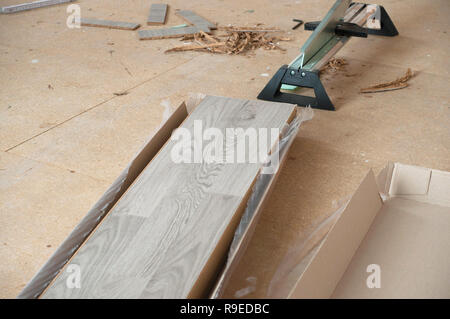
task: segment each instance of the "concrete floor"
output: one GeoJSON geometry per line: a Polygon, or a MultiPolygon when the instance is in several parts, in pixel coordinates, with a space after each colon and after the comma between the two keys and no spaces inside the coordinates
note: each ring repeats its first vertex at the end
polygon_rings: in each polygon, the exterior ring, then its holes
{"type": "MultiPolygon", "coordinates": [[[[168,98],[174,107],[187,98],[190,92],[253,99],[270,78],[261,76],[265,72],[271,76],[281,65],[290,62],[310,33],[300,28],[288,34],[294,41],[282,43],[287,52],[258,50],[250,56],[228,56],[194,52],[163,54],[164,50],[181,43],[176,39],[138,42],[136,32],[95,28],[70,29],[66,27],[66,4],[12,15],[0,15],[0,225],[0,297],[15,297],[123,169],[162,120],[164,109],[160,102],[168,98]],[[124,90],[130,93],[119,97],[113,94],[124,90]]],[[[353,39],[338,55],[350,63],[344,71],[324,77],[324,83],[338,110],[334,112],[316,111],[314,119],[303,126],[295,140],[275,190],[261,218],[249,248],[226,293],[231,298],[242,288],[250,288],[247,297],[264,297],[273,274],[289,248],[296,244],[314,224],[330,214],[336,207],[336,202],[353,192],[370,167],[378,172],[389,160],[450,171],[450,94],[448,89],[450,52],[450,3],[445,0],[425,1],[395,0],[378,2],[386,7],[401,35],[394,38],[353,39]],[[358,94],[359,88],[393,79],[404,74],[408,67],[419,73],[406,89],[378,94],[358,94]]],[[[320,20],[334,0],[226,1],[197,0],[188,2],[171,0],[167,26],[185,23],[174,14],[175,9],[190,9],[222,25],[251,25],[262,23],[290,31],[293,17],[307,21],[320,20]]],[[[145,23],[150,4],[145,0],[105,0],[80,0],[81,16],[145,23]]],[[[0,0],[0,6],[23,2],[16,0],[0,0]]]]}

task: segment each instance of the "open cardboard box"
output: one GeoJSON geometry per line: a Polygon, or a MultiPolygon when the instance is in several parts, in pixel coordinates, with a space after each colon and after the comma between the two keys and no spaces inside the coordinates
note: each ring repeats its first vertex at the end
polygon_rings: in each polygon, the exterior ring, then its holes
{"type": "Polygon", "coordinates": [[[450,298],[450,173],[437,170],[395,163],[387,166],[380,174],[377,181],[371,170],[346,205],[336,222],[318,248],[289,294],[289,298],[450,298]]]}
{"type": "Polygon", "coordinates": [[[57,249],[51,257],[35,275],[16,298],[38,298],[59,272],[102,220],[103,218],[121,197],[138,176],[171,136],[173,130],[181,125],[188,115],[186,105],[183,101],[175,110],[168,119],[164,122],[144,145],[120,175],[106,191],[75,228],[57,249]]]}
{"type": "MultiPolygon", "coordinates": [[[[76,252],[97,226],[145,168],[169,139],[173,130],[179,127],[188,116],[188,108],[191,112],[203,99],[205,95],[198,95],[188,100],[188,107],[183,101],[170,116],[148,140],[125,169],[58,248],[50,258],[25,287],[17,298],[38,298],[76,252]]],[[[189,297],[194,298],[205,298],[210,296],[212,290],[218,288],[216,283],[221,283],[226,273],[224,268],[228,255],[229,248],[246,207],[245,202],[238,209],[218,243],[213,253],[203,269],[189,297]]],[[[258,198],[258,204],[251,217],[251,225],[245,226],[245,233],[237,245],[235,252],[231,257],[231,261],[244,250],[242,238],[246,243],[251,235],[251,230],[254,226],[262,206],[266,201],[284,163],[286,158],[286,154],[293,139],[280,150],[279,169],[273,174],[264,174],[270,175],[264,184],[264,191],[258,198]]]]}
{"type": "MultiPolygon", "coordinates": [[[[450,173],[429,169],[398,164],[391,164],[380,174],[378,185],[372,172],[368,174],[345,208],[340,217],[322,242],[289,294],[289,298],[324,298],[335,297],[376,298],[403,297],[407,298],[424,297],[450,297],[450,173]],[[368,275],[367,265],[380,265],[381,275],[381,288],[368,288],[366,284],[368,275]],[[388,199],[383,202],[379,192],[388,199]]],[[[76,251],[166,142],[174,129],[181,125],[188,115],[187,107],[183,102],[144,145],[131,162],[22,291],[17,298],[38,298],[76,251]]],[[[281,168],[267,181],[253,214],[237,244],[237,249],[232,253],[228,265],[224,267],[228,249],[240,218],[234,218],[234,224],[229,228],[214,255],[214,259],[204,270],[202,288],[197,297],[207,296],[220,297],[219,287],[226,283],[249,242],[261,211],[269,197],[281,168]]],[[[280,168],[284,165],[288,144],[280,161],[280,168]]],[[[194,108],[201,100],[197,100],[189,109],[194,108]]]]}

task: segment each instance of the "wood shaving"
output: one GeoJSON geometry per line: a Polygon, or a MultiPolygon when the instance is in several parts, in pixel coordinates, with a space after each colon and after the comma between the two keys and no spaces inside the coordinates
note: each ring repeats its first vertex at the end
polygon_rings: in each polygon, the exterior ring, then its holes
{"type": "Polygon", "coordinates": [[[230,26],[226,27],[218,27],[218,30],[222,31],[237,32],[278,32],[282,31],[279,29],[273,28],[269,28],[249,27],[239,27],[230,26]]]}
{"type": "Polygon", "coordinates": [[[123,92],[118,92],[112,93],[116,96],[123,96],[129,94],[129,92],[125,91],[123,92]]]}
{"type": "Polygon", "coordinates": [[[365,88],[360,89],[360,93],[373,93],[387,91],[400,89],[404,88],[408,86],[408,81],[415,75],[409,67],[407,71],[404,76],[392,81],[375,85],[365,88]]]}
{"type": "Polygon", "coordinates": [[[165,51],[165,53],[172,52],[184,51],[188,51],[204,49],[208,49],[210,48],[223,46],[226,43],[222,42],[216,42],[218,43],[202,44],[197,44],[181,46],[170,49],[165,51]]]}
{"type": "Polygon", "coordinates": [[[321,68],[320,72],[322,73],[329,72],[334,73],[341,70],[348,64],[346,60],[342,58],[335,58],[335,57],[331,59],[321,68]]]}
{"type": "Polygon", "coordinates": [[[277,44],[281,41],[289,41],[292,39],[268,34],[270,30],[279,32],[279,30],[271,29],[263,29],[255,27],[219,27],[220,31],[225,32],[224,34],[210,35],[202,31],[199,33],[192,35],[183,37],[182,40],[190,40],[194,42],[193,44],[178,46],[165,51],[164,53],[184,51],[201,51],[213,53],[234,55],[243,54],[261,48],[268,50],[277,50],[286,51],[277,44]]]}

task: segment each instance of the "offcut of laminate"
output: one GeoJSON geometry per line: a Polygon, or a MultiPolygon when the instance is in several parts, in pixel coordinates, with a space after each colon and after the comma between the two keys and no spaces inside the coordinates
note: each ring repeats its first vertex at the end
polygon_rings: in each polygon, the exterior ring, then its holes
{"type": "MultiPolygon", "coordinates": [[[[173,298],[206,297],[207,290],[214,281],[245,207],[253,184],[263,164],[246,162],[242,163],[225,162],[175,163],[171,156],[177,140],[169,140],[143,171],[60,272],[40,297],[45,298],[173,298]],[[74,269],[80,269],[79,288],[74,288],[71,284],[74,269]]],[[[193,142],[194,127],[201,123],[204,133],[207,128],[216,128],[224,132],[227,128],[282,129],[295,115],[295,106],[289,104],[242,100],[207,96],[180,126],[191,133],[193,142]]],[[[224,149],[233,148],[248,137],[244,135],[238,135],[231,139],[224,136],[222,140],[224,149]]],[[[277,140],[261,147],[263,154],[269,154],[277,140]]],[[[248,152],[249,141],[245,145],[248,152]]]]}
{"type": "Polygon", "coordinates": [[[82,26],[99,27],[114,29],[129,30],[135,30],[140,27],[140,24],[127,22],[114,21],[106,20],[102,20],[87,18],[82,18],[81,17],[80,22],[82,26]]]}
{"type": "Polygon", "coordinates": [[[191,24],[195,26],[205,26],[209,28],[210,29],[215,29],[217,28],[216,24],[213,23],[196,14],[195,12],[187,10],[180,10],[182,11],[178,11],[175,13],[191,24]]]}
{"type": "Polygon", "coordinates": [[[169,38],[173,38],[182,37],[188,35],[199,33],[202,31],[206,33],[210,33],[210,29],[204,26],[188,26],[190,27],[174,28],[166,28],[146,30],[138,30],[138,36],[140,40],[164,39],[169,38]]]}
{"type": "Polygon", "coordinates": [[[167,4],[152,4],[150,8],[149,16],[147,22],[148,25],[163,24],[165,23],[166,19],[167,12],[168,6],[167,4]]]}
{"type": "Polygon", "coordinates": [[[37,1],[33,2],[7,6],[0,8],[0,12],[3,13],[12,13],[29,10],[50,6],[76,1],[77,0],[40,0],[42,1],[37,1]]]}

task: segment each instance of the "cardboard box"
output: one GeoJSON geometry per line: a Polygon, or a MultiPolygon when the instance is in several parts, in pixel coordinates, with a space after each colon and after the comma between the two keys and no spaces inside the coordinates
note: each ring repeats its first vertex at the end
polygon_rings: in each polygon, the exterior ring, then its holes
{"type": "MultiPolygon", "coordinates": [[[[76,227],[58,248],[46,263],[36,274],[21,292],[17,298],[39,298],[71,258],[117,202],[132,184],[139,175],[169,139],[173,130],[180,126],[188,116],[188,109],[191,111],[201,102],[205,95],[193,97],[188,103],[189,107],[182,103],[178,107],[145,144],[130,163],[76,227]]],[[[211,290],[216,286],[218,275],[225,276],[223,269],[228,256],[228,251],[236,229],[246,208],[247,201],[244,199],[218,243],[213,253],[204,267],[194,287],[189,295],[190,298],[205,298],[211,295],[211,290]]],[[[250,233],[248,228],[253,228],[260,210],[260,206],[264,204],[284,163],[292,138],[280,152],[280,165],[275,174],[269,174],[268,185],[264,185],[264,192],[258,200],[259,204],[249,226],[245,228],[245,234],[234,254],[241,254],[243,240],[247,241],[250,233]]],[[[250,188],[245,198],[248,199],[253,192],[250,188]]]]}
{"type": "Polygon", "coordinates": [[[380,174],[377,181],[371,170],[345,207],[338,219],[318,248],[289,294],[289,298],[450,298],[450,173],[431,169],[394,163],[387,166],[380,174]]]}
{"type": "Polygon", "coordinates": [[[35,275],[21,292],[17,298],[38,298],[91,233],[120,198],[152,159],[169,139],[174,129],[181,125],[188,115],[188,112],[184,101],[175,110],[171,115],[160,127],[143,146],[133,159],[115,181],[105,192],[98,201],[57,249],[55,252],[39,271],[35,275]]]}

